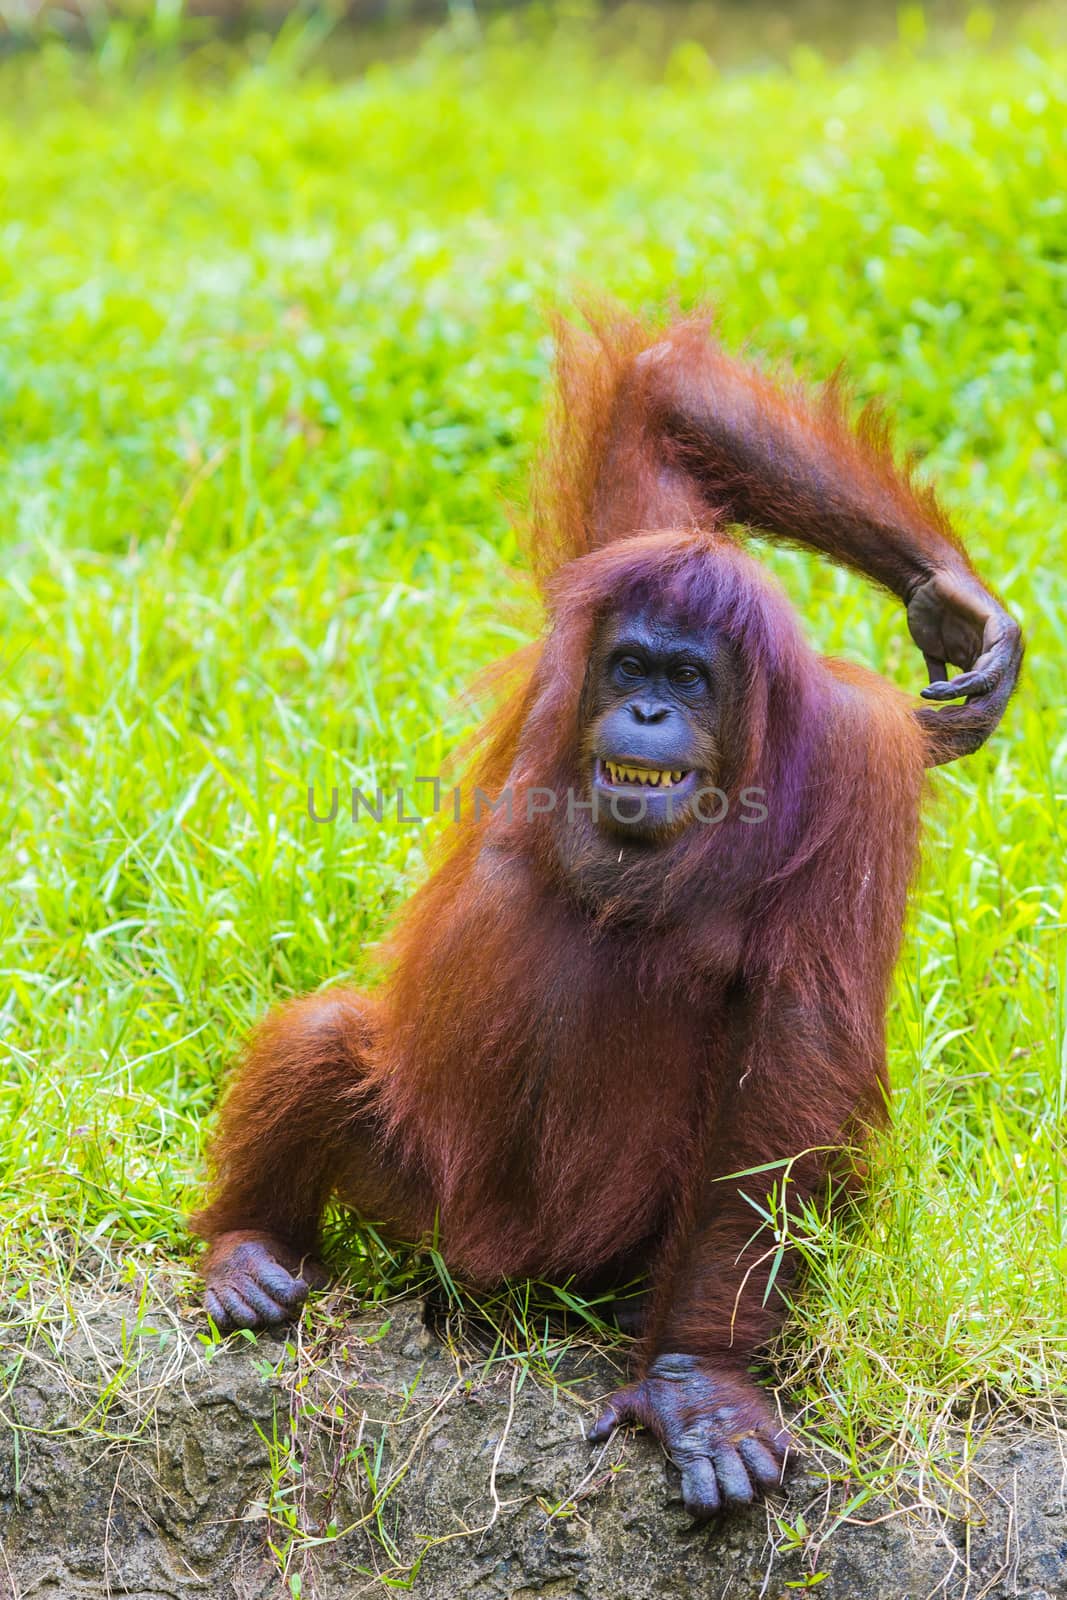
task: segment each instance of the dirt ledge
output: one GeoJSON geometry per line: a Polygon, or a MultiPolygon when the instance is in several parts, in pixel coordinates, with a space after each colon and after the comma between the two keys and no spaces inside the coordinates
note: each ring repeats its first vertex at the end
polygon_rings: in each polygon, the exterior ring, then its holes
{"type": "Polygon", "coordinates": [[[317,1346],[233,1342],[207,1351],[173,1307],[163,1316],[116,1296],[81,1310],[65,1308],[61,1338],[54,1327],[8,1361],[0,1460],[0,1595],[20,1599],[131,1596],[146,1600],[195,1596],[263,1600],[288,1595],[346,1597],[408,1587],[425,1600],[641,1600],[689,1596],[718,1600],[777,1600],[809,1589],[823,1600],[1058,1600],[1067,1595],[1067,1515],[1063,1451],[1057,1437],[1001,1427],[991,1430],[951,1493],[923,1495],[928,1509],[902,1516],[872,1502],[830,1532],[848,1490],[799,1472],[773,1514],[763,1507],[718,1529],[692,1531],[677,1499],[676,1476],[647,1438],[625,1438],[595,1452],[581,1438],[588,1403],[616,1381],[609,1361],[592,1351],[574,1353],[561,1371],[569,1391],[551,1393],[513,1364],[464,1364],[425,1331],[418,1302],[401,1302],[372,1317],[354,1317],[317,1346]],[[801,1519],[830,1535],[789,1551],[781,1528],[801,1519]]]}

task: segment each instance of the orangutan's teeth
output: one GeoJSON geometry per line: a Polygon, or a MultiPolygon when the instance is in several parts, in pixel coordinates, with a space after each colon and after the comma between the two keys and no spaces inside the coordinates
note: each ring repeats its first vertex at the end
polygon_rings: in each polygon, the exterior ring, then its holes
{"type": "Polygon", "coordinates": [[[638,768],[621,765],[611,761],[603,760],[603,769],[611,783],[618,785],[626,783],[649,787],[669,787],[679,783],[688,775],[686,770],[638,768]]]}

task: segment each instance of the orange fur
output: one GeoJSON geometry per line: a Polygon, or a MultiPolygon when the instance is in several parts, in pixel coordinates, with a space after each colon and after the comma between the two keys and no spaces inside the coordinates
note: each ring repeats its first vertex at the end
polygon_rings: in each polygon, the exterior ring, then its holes
{"type": "Polygon", "coordinates": [[[470,778],[490,795],[540,786],[560,795],[588,784],[580,701],[597,621],[640,594],[728,640],[737,663],[738,728],[729,759],[731,797],[752,784],[767,792],[767,822],[691,829],[654,851],[606,851],[589,818],[467,813],[439,867],[412,899],[392,937],[386,974],[373,999],[334,991],[289,1005],[264,1023],[222,1111],[213,1198],[193,1224],[212,1245],[208,1270],[221,1272],[241,1239],[275,1239],[286,1261],[313,1248],[323,1203],[332,1194],[408,1233],[437,1225],[447,1261],[479,1282],[510,1274],[576,1275],[585,1282],[647,1264],[656,1289],[645,1354],[679,1350],[741,1364],[776,1325],[787,1268],[769,1290],[770,1257],[748,1200],[781,1174],[737,1183],[731,1172],[788,1161],[794,1201],[821,1189],[833,1154],[881,1117],[885,1096],[884,1011],[916,853],[924,766],[954,749],[952,728],[967,727],[967,711],[915,714],[903,696],[867,671],[818,658],[804,641],[788,603],[729,531],[739,523],[811,545],[906,596],[935,569],[974,574],[934,497],[894,464],[883,421],[869,411],[853,429],[837,382],[813,399],[726,356],[699,315],[660,328],[599,308],[583,331],[560,324],[556,401],[524,531],[549,614],[546,637],[517,663],[470,778]]]}

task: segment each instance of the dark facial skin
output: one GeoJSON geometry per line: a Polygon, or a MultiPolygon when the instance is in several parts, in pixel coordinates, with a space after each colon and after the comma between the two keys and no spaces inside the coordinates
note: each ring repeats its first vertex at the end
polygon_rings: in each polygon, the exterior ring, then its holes
{"type": "Polygon", "coordinates": [[[586,750],[598,829],[614,835],[653,842],[676,834],[695,820],[691,802],[699,790],[717,785],[721,776],[723,723],[731,679],[729,654],[721,641],[686,629],[668,615],[616,614],[602,626],[592,652],[585,686],[586,750]]]}

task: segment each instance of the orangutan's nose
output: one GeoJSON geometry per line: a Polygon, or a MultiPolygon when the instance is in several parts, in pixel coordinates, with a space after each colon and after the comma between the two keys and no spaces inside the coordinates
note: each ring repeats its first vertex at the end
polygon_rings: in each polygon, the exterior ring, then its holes
{"type": "Polygon", "coordinates": [[[670,708],[647,700],[631,701],[628,708],[635,721],[641,724],[655,724],[663,721],[669,713],[670,708]]]}

